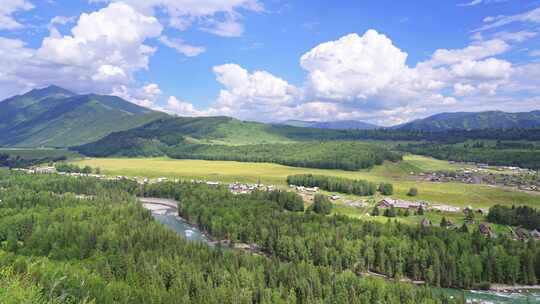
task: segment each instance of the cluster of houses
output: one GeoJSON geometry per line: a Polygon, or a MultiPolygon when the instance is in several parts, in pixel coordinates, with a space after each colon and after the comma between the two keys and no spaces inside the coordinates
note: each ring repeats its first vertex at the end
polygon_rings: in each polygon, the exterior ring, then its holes
{"type": "Polygon", "coordinates": [[[483,182],[482,177],[479,172],[479,170],[465,170],[461,171],[442,171],[434,172],[420,173],[419,175],[424,181],[435,182],[458,182],[470,184],[480,184],[483,182]]]}
{"type": "MultiPolygon", "coordinates": [[[[511,235],[514,240],[526,241],[531,239],[535,241],[540,241],[540,231],[534,229],[530,231],[526,229],[520,227],[515,229],[511,227],[508,227],[511,235]]],[[[481,223],[478,228],[480,233],[485,236],[491,238],[495,236],[494,232],[493,232],[491,227],[487,224],[481,223]]]]}
{"type": "Polygon", "coordinates": [[[288,188],[293,189],[299,192],[299,193],[314,194],[318,192],[320,190],[319,187],[308,187],[292,185],[292,184],[288,186],[290,187],[288,188]]]}
{"type": "Polygon", "coordinates": [[[525,241],[531,239],[538,241],[540,240],[540,232],[536,229],[529,231],[526,229],[519,227],[521,228],[514,229],[511,227],[509,227],[510,232],[513,237],[514,240],[518,240],[525,241]]]}
{"type": "Polygon", "coordinates": [[[495,173],[481,169],[465,169],[458,171],[444,171],[421,173],[417,174],[422,180],[432,182],[458,182],[470,184],[482,184],[511,187],[515,187],[521,190],[530,191],[540,191],[540,179],[535,171],[518,168],[517,174],[515,173],[495,173]]]}
{"type": "Polygon", "coordinates": [[[409,201],[397,199],[387,198],[383,199],[377,203],[377,207],[382,209],[389,208],[405,209],[412,210],[417,210],[421,208],[427,208],[428,204],[425,202],[419,202],[409,201]]]}
{"type": "Polygon", "coordinates": [[[238,183],[233,183],[228,185],[229,190],[234,194],[248,194],[254,191],[258,191],[269,192],[276,190],[274,185],[265,185],[260,183],[254,184],[244,184],[240,183],[236,182],[238,183]]]}
{"type": "Polygon", "coordinates": [[[449,161],[450,164],[456,164],[473,166],[473,168],[468,168],[465,170],[474,170],[474,167],[479,168],[485,170],[509,171],[511,171],[515,173],[523,173],[534,174],[535,172],[536,171],[530,169],[518,167],[519,166],[494,166],[484,163],[467,162],[463,162],[449,161]]]}
{"type": "Polygon", "coordinates": [[[50,174],[57,173],[57,171],[55,167],[33,167],[29,168],[15,168],[11,170],[16,171],[17,171],[29,174],[50,174]]]}
{"type": "Polygon", "coordinates": [[[453,206],[441,204],[430,204],[426,202],[422,201],[409,201],[405,200],[388,198],[385,198],[378,202],[376,206],[382,209],[389,208],[404,209],[411,210],[415,211],[421,208],[425,210],[430,210],[444,212],[449,212],[456,213],[461,211],[461,208],[453,206]]]}

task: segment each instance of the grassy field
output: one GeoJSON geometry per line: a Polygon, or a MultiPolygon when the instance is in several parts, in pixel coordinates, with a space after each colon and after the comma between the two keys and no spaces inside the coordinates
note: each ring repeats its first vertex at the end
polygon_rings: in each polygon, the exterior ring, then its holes
{"type": "Polygon", "coordinates": [[[21,148],[0,148],[0,154],[7,154],[11,156],[11,157],[15,157],[19,156],[20,158],[27,159],[55,158],[65,156],[68,158],[78,158],[82,156],[76,152],[63,149],[55,149],[21,148]]]}
{"type": "Polygon", "coordinates": [[[516,191],[480,185],[473,185],[458,183],[441,183],[419,182],[407,178],[411,172],[416,172],[459,169],[461,165],[451,164],[447,162],[414,155],[405,156],[404,161],[397,163],[386,163],[371,170],[365,170],[353,172],[349,171],[300,168],[264,163],[247,163],[224,161],[178,160],[163,158],[97,158],[74,161],[73,163],[83,166],[87,165],[101,168],[105,174],[114,175],[179,178],[188,179],[201,179],[228,182],[260,182],[286,186],[285,180],[288,175],[309,173],[369,180],[375,182],[393,182],[395,192],[393,197],[406,199],[408,190],[412,187],[418,188],[419,194],[415,199],[438,203],[444,203],[461,207],[470,205],[479,208],[484,208],[497,204],[516,204],[540,207],[540,196],[516,191]]]}

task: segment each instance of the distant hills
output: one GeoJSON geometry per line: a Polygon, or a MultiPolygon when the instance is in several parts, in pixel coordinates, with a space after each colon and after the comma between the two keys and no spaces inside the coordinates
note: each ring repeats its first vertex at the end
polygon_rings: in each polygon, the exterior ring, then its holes
{"type": "Polygon", "coordinates": [[[31,147],[75,147],[92,155],[106,154],[123,155],[135,154],[140,155],[161,155],[165,149],[185,143],[194,144],[244,145],[251,144],[278,143],[311,140],[353,140],[365,138],[377,138],[368,130],[431,131],[526,128],[540,128],[540,110],[524,113],[509,113],[498,111],[471,113],[466,112],[437,114],[432,116],[389,128],[384,128],[371,124],[353,120],[329,122],[291,120],[277,124],[269,124],[242,121],[228,117],[203,117],[197,118],[175,117],[139,106],[118,97],[92,94],[79,95],[57,86],[50,86],[42,89],[36,89],[22,95],[15,96],[0,102],[0,146],[31,147]]]}
{"type": "Polygon", "coordinates": [[[408,131],[429,131],[436,132],[440,131],[457,130],[499,129],[509,129],[518,128],[523,129],[540,128],[540,111],[536,111],[517,113],[511,113],[499,111],[487,111],[483,112],[466,112],[444,113],[436,114],[422,119],[418,119],[407,123],[386,128],[372,124],[353,120],[326,122],[294,120],[290,120],[280,123],[284,125],[322,129],[345,130],[361,130],[388,129],[408,131]]]}
{"type": "Polygon", "coordinates": [[[87,95],[78,95],[62,88],[55,86],[50,86],[46,88],[33,90],[23,95],[15,96],[4,101],[0,102],[0,146],[12,146],[35,147],[41,146],[54,147],[65,147],[79,145],[97,140],[113,132],[129,129],[140,126],[166,115],[134,104],[117,97],[91,94],[87,95]]]}
{"type": "Polygon", "coordinates": [[[373,124],[353,120],[333,121],[326,122],[312,121],[292,120],[288,120],[281,123],[281,124],[286,125],[300,127],[305,127],[321,129],[346,130],[369,130],[382,128],[378,126],[373,124]]]}
{"type": "Polygon", "coordinates": [[[517,113],[510,113],[499,111],[488,111],[484,112],[468,112],[442,113],[393,127],[393,129],[404,130],[438,131],[455,130],[495,129],[509,129],[518,128],[527,129],[540,127],[540,111],[536,111],[517,113]]]}
{"type": "Polygon", "coordinates": [[[161,118],[138,128],[113,133],[98,141],[73,148],[86,155],[97,156],[107,156],[111,155],[124,156],[152,156],[167,155],[169,151],[184,145],[210,144],[215,145],[245,145],[256,144],[289,143],[301,139],[306,139],[317,135],[320,130],[242,121],[228,117],[220,116],[216,117],[173,117],[161,118]]]}

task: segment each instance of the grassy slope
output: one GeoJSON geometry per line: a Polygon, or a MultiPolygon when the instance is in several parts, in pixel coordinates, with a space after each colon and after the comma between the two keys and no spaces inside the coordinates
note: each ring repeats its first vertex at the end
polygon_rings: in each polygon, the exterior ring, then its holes
{"type": "Polygon", "coordinates": [[[36,147],[40,146],[57,147],[73,146],[97,140],[115,131],[125,130],[140,126],[165,115],[133,104],[114,96],[89,95],[71,96],[59,88],[32,91],[22,96],[17,96],[0,103],[0,141],[3,145],[23,147],[36,147]]]}
{"type": "Polygon", "coordinates": [[[293,141],[282,135],[268,132],[268,125],[254,122],[247,122],[235,120],[228,121],[228,123],[218,126],[216,133],[222,135],[222,139],[214,141],[214,143],[222,144],[235,145],[257,144],[276,143],[288,143],[293,141]]]}
{"type": "Polygon", "coordinates": [[[109,134],[111,130],[119,131],[137,127],[160,117],[162,113],[153,113],[137,115],[126,114],[121,112],[117,113],[109,111],[107,108],[100,107],[93,104],[88,104],[66,115],[63,115],[45,125],[39,125],[32,128],[31,134],[23,140],[16,144],[16,146],[23,147],[37,147],[41,146],[56,147],[67,147],[97,140],[109,134]]]}
{"type": "Polygon", "coordinates": [[[407,198],[406,194],[411,187],[418,187],[419,195],[414,199],[451,204],[457,206],[471,206],[485,208],[497,203],[504,204],[519,204],[540,207],[540,196],[519,192],[479,185],[472,185],[457,183],[437,183],[417,182],[406,179],[410,171],[416,172],[456,168],[458,167],[447,162],[418,156],[406,156],[404,161],[398,164],[386,163],[369,171],[365,170],[356,172],[300,168],[264,163],[245,163],[221,161],[173,160],[165,158],[127,159],[110,158],[81,160],[74,162],[80,165],[89,165],[93,167],[100,167],[106,174],[117,175],[155,177],[178,177],[187,179],[196,178],[229,182],[239,181],[246,182],[253,182],[260,181],[285,186],[285,179],[288,175],[308,173],[328,175],[369,180],[375,182],[389,181],[394,183],[395,193],[392,197],[407,198]]]}
{"type": "Polygon", "coordinates": [[[116,155],[127,156],[156,156],[165,155],[165,150],[185,143],[202,144],[215,144],[233,146],[252,144],[277,143],[288,143],[293,142],[285,134],[273,132],[272,126],[254,122],[246,122],[226,117],[207,117],[201,118],[178,117],[160,119],[143,126],[122,132],[116,132],[98,141],[76,148],[87,155],[106,156],[116,155]]]}

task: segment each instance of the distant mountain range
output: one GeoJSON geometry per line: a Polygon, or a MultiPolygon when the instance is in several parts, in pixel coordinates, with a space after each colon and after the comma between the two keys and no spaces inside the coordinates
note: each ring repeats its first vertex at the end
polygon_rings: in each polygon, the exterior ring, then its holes
{"type": "Polygon", "coordinates": [[[423,119],[419,119],[403,124],[387,128],[364,122],[351,120],[328,122],[294,120],[290,120],[280,123],[285,125],[323,129],[346,130],[361,130],[384,129],[389,129],[409,131],[431,131],[435,132],[453,130],[501,129],[523,128],[521,129],[540,128],[540,111],[536,111],[517,113],[510,113],[499,111],[487,111],[485,112],[466,112],[444,113],[436,114],[423,119]]]}
{"type": "Polygon", "coordinates": [[[42,89],[36,89],[22,95],[16,96],[0,102],[0,146],[37,147],[77,147],[88,152],[94,149],[95,154],[104,149],[109,154],[129,154],[129,148],[140,150],[141,154],[160,154],[162,149],[186,142],[198,144],[231,144],[235,145],[286,142],[305,140],[351,139],[358,138],[342,130],[357,130],[388,129],[408,131],[433,131],[512,128],[540,128],[540,110],[524,113],[510,113],[495,111],[472,113],[442,113],[389,128],[385,128],[359,121],[344,121],[326,122],[291,120],[277,124],[266,124],[254,122],[247,122],[227,117],[203,117],[197,118],[175,117],[139,106],[118,97],[92,94],[79,95],[56,86],[50,86],[42,89]]]}
{"type": "Polygon", "coordinates": [[[346,130],[368,130],[382,128],[378,126],[373,124],[353,120],[333,121],[326,122],[312,121],[292,120],[288,120],[281,123],[281,124],[286,125],[300,127],[305,127],[321,129],[346,130]]]}
{"type": "Polygon", "coordinates": [[[50,86],[46,88],[33,90],[23,95],[15,96],[4,101],[0,102],[0,145],[34,147],[40,146],[61,147],[73,146],[95,141],[113,132],[129,129],[140,126],[166,115],[134,104],[117,97],[91,94],[87,95],[78,95],[57,86],[50,86]]]}
{"type": "Polygon", "coordinates": [[[405,130],[437,131],[456,130],[494,129],[503,129],[520,128],[527,129],[540,127],[540,111],[536,111],[517,113],[510,113],[499,111],[488,111],[484,112],[468,112],[442,113],[393,127],[394,129],[405,130]]]}

